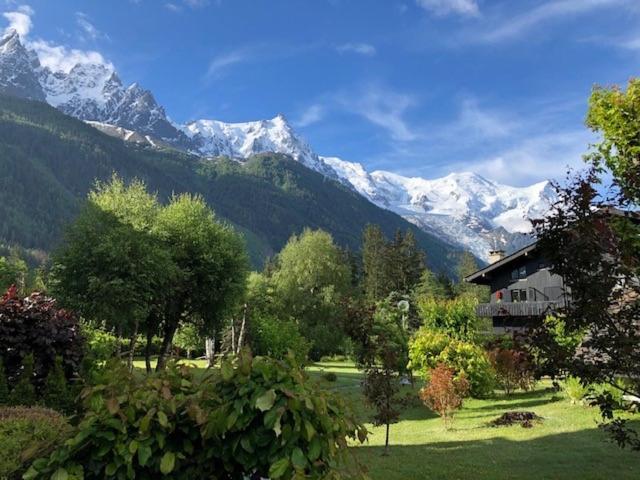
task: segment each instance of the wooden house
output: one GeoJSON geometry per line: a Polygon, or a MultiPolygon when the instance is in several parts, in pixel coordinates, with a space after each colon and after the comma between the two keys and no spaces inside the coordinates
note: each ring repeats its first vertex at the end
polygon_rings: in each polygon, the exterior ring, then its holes
{"type": "Polygon", "coordinates": [[[550,271],[550,266],[534,243],[507,256],[501,251],[492,251],[490,255],[490,264],[465,278],[465,281],[476,284],[489,286],[491,291],[490,303],[480,303],[477,307],[478,316],[491,318],[495,331],[522,330],[539,325],[546,316],[556,308],[566,305],[568,295],[562,277],[550,271]]]}

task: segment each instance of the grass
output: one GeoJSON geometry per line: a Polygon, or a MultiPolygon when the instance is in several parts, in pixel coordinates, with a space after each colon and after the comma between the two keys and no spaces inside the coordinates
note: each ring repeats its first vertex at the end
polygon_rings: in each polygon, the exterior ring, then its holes
{"type": "MultiPolygon", "coordinates": [[[[590,480],[613,479],[619,480],[640,478],[640,453],[621,449],[609,442],[605,434],[596,427],[599,416],[597,409],[572,404],[563,393],[552,391],[549,383],[541,382],[533,392],[516,392],[509,397],[499,393],[492,399],[468,399],[456,416],[451,430],[445,430],[442,420],[418,402],[404,410],[398,423],[391,426],[390,456],[382,456],[384,444],[384,427],[367,426],[371,432],[367,444],[352,447],[355,457],[367,470],[373,480],[445,479],[449,480],[573,479],[590,480]],[[490,427],[486,424],[508,410],[529,410],[544,418],[543,423],[527,429],[518,426],[506,427],[490,427]]],[[[364,404],[360,389],[362,374],[351,362],[322,362],[306,367],[311,377],[326,387],[338,392],[350,401],[357,415],[366,423],[371,417],[371,412],[364,404]],[[327,372],[333,372],[338,376],[336,382],[329,382],[321,376],[327,372]]],[[[206,366],[203,360],[183,360],[200,368],[206,366]]],[[[417,388],[412,392],[411,387],[403,387],[406,393],[414,394],[417,400],[417,388]]],[[[136,361],[136,367],[144,368],[144,361],[136,361]]]]}
{"type": "MultiPolygon", "coordinates": [[[[439,479],[576,479],[640,479],[640,454],[620,449],[607,441],[606,435],[597,428],[598,413],[596,409],[574,405],[561,393],[554,392],[547,383],[541,383],[534,392],[518,392],[509,397],[502,395],[486,400],[469,399],[456,417],[451,430],[445,431],[442,420],[419,403],[403,412],[399,423],[391,425],[390,456],[382,456],[384,441],[384,428],[368,426],[371,431],[368,444],[352,448],[356,458],[367,468],[372,479],[386,480],[439,479]],[[509,410],[530,410],[544,418],[543,423],[528,430],[519,426],[505,427],[487,427],[487,423],[509,410]]],[[[333,362],[312,365],[308,370],[329,388],[334,388],[351,400],[358,415],[366,422],[370,417],[370,413],[364,406],[360,392],[361,373],[350,364],[333,362]],[[338,375],[337,382],[327,382],[321,379],[321,372],[332,371],[338,375]]]]}

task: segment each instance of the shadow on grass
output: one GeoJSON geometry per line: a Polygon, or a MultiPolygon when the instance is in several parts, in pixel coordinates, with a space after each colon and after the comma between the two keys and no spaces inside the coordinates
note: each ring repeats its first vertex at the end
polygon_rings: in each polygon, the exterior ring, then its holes
{"type": "Polygon", "coordinates": [[[512,399],[506,398],[498,398],[494,400],[495,403],[479,407],[469,407],[468,411],[484,411],[515,410],[526,409],[557,402],[562,398],[549,397],[547,398],[542,398],[519,401],[509,401],[512,399]]]}
{"type": "MultiPolygon", "coordinates": [[[[371,478],[375,480],[452,479],[489,479],[493,480],[520,479],[572,479],[591,480],[610,479],[623,480],[640,478],[640,457],[637,452],[621,449],[608,441],[604,433],[596,429],[578,431],[544,436],[528,440],[515,441],[502,437],[478,440],[437,442],[418,445],[390,446],[390,456],[382,456],[384,448],[380,446],[363,446],[352,449],[360,462],[367,466],[371,478]]],[[[634,422],[637,429],[640,422],[634,422]]]]}

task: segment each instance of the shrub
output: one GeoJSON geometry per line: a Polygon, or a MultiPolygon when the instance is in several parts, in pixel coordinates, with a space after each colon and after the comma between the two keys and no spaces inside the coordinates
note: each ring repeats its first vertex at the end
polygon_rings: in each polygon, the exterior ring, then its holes
{"type": "Polygon", "coordinates": [[[439,414],[445,423],[445,427],[449,428],[453,419],[454,412],[462,407],[463,399],[468,393],[470,385],[464,374],[456,377],[454,369],[440,363],[436,368],[432,369],[429,373],[429,381],[426,387],[420,389],[420,396],[424,403],[432,410],[439,414]]]}
{"type": "Polygon", "coordinates": [[[119,339],[113,334],[87,324],[82,324],[82,333],[86,341],[87,353],[91,358],[92,361],[105,361],[115,356],[118,348],[119,339]]]}
{"type": "Polygon", "coordinates": [[[5,407],[0,409],[0,470],[0,479],[19,479],[34,459],[49,454],[66,440],[71,432],[71,428],[63,416],[57,412],[39,407],[5,407]]]}
{"type": "Polygon", "coordinates": [[[62,356],[66,378],[70,379],[78,372],[84,352],[84,344],[76,317],[69,312],[57,308],[54,300],[37,292],[24,299],[18,297],[15,289],[10,289],[0,300],[0,344],[3,348],[2,354],[7,378],[10,386],[15,384],[21,370],[24,356],[28,354],[33,355],[33,382],[37,391],[41,390],[57,355],[62,356]]]}
{"type": "Polygon", "coordinates": [[[73,412],[74,408],[74,396],[72,391],[69,387],[67,383],[62,365],[62,357],[56,356],[54,365],[46,379],[43,397],[43,401],[46,406],[60,412],[69,414],[73,412]]]}
{"type": "Polygon", "coordinates": [[[355,421],[340,399],[309,382],[294,360],[280,361],[261,357],[253,358],[243,353],[235,362],[223,361],[220,371],[196,376],[191,368],[171,363],[165,371],[146,376],[129,373],[123,366],[110,365],[107,383],[85,389],[82,395],[86,412],[79,425],[77,434],[47,458],[35,461],[25,478],[48,479],[57,471],[62,477],[92,479],[115,478],[157,478],[168,475],[177,479],[218,478],[242,478],[245,474],[275,479],[306,475],[310,478],[340,477],[339,461],[346,454],[347,438],[359,436],[364,441],[365,429],[355,421]]]}
{"type": "Polygon", "coordinates": [[[421,327],[412,338],[409,349],[410,367],[422,374],[429,380],[429,372],[441,363],[454,369],[456,377],[464,375],[470,385],[469,393],[475,397],[485,397],[492,394],[495,383],[495,374],[487,355],[482,348],[472,343],[454,339],[439,331],[421,327]]]}
{"type": "Polygon", "coordinates": [[[331,382],[335,382],[337,381],[337,377],[336,373],[332,372],[327,372],[322,375],[322,376],[325,380],[331,382]]]}
{"type": "Polygon", "coordinates": [[[187,358],[192,358],[193,353],[202,353],[205,347],[205,338],[200,334],[196,325],[189,323],[180,326],[176,332],[173,341],[173,345],[185,353],[187,358]]]}
{"type": "Polygon", "coordinates": [[[445,300],[430,298],[419,298],[417,307],[419,315],[423,321],[425,327],[432,329],[441,330],[451,337],[463,340],[472,340],[475,336],[479,326],[480,322],[475,312],[477,300],[471,298],[461,297],[450,300],[445,300]]]}
{"type": "Polygon", "coordinates": [[[266,316],[257,316],[253,319],[251,327],[251,341],[252,351],[257,355],[269,356],[274,358],[281,359],[285,358],[290,350],[292,351],[299,362],[305,362],[310,347],[309,342],[303,337],[294,321],[288,320],[280,320],[274,317],[265,315],[266,316]]]}
{"type": "Polygon", "coordinates": [[[34,374],[34,363],[33,354],[29,354],[24,357],[21,371],[18,375],[17,380],[9,396],[9,405],[16,405],[31,406],[35,404],[37,400],[35,389],[32,382],[34,374]]]}
{"type": "Polygon", "coordinates": [[[569,398],[572,404],[583,403],[584,400],[588,393],[589,389],[588,385],[583,384],[579,378],[572,376],[568,376],[562,383],[562,387],[566,394],[569,398]]]}
{"type": "Polygon", "coordinates": [[[489,352],[489,358],[496,373],[496,377],[500,385],[509,396],[515,389],[520,388],[527,391],[532,389],[535,383],[533,366],[530,357],[526,352],[513,349],[497,348],[489,352]]]}
{"type": "Polygon", "coordinates": [[[6,405],[9,400],[9,389],[7,380],[2,359],[0,356],[0,405],[6,405]]]}

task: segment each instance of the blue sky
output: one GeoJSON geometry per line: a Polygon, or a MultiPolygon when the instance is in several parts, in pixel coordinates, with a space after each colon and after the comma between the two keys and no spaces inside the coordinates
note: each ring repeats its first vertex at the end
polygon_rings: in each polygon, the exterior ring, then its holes
{"type": "Polygon", "coordinates": [[[4,1],[5,21],[23,29],[29,41],[42,43],[52,55],[102,58],[114,64],[125,84],[136,81],[151,90],[177,123],[200,118],[241,121],[269,118],[282,112],[318,153],[363,163],[370,170],[381,169],[433,178],[455,171],[471,170],[507,184],[523,185],[550,177],[562,177],[567,165],[577,165],[592,137],[583,125],[587,97],[594,84],[622,84],[637,73],[640,56],[640,0],[360,0],[113,0],[107,1],[55,0],[4,1]]]}

